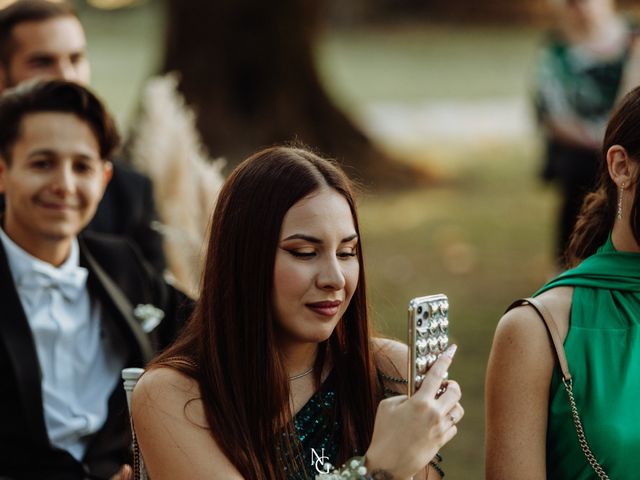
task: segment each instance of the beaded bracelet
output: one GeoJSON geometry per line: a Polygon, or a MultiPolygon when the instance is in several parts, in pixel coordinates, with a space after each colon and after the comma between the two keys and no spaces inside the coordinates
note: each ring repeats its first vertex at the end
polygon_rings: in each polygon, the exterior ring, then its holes
{"type": "MultiPolygon", "coordinates": [[[[315,476],[315,480],[393,480],[393,476],[385,470],[374,470],[369,475],[365,463],[365,456],[357,456],[351,458],[345,462],[341,468],[337,468],[330,472],[332,465],[328,462],[323,465],[328,473],[323,473],[315,476]]],[[[434,460],[430,461],[429,465],[433,467],[442,479],[446,475],[439,464],[442,460],[442,456],[437,452],[434,460]]]]}
{"type": "MultiPolygon", "coordinates": [[[[334,469],[332,472],[316,475],[316,480],[394,480],[391,474],[383,470],[374,470],[369,474],[365,465],[365,456],[356,456],[348,460],[342,467],[334,469]]],[[[331,470],[331,464],[324,464],[327,471],[331,470]]]]}
{"type": "Polygon", "coordinates": [[[441,479],[445,478],[445,473],[439,463],[442,460],[435,461],[433,460],[429,462],[429,465],[439,474],[441,479]]]}

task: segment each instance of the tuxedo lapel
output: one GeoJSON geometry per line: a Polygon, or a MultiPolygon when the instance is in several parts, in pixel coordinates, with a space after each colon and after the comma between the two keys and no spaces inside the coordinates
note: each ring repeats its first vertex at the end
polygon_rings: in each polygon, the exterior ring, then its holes
{"type": "Polygon", "coordinates": [[[79,241],[80,247],[81,261],[90,271],[90,281],[95,280],[95,284],[100,291],[101,298],[106,299],[118,317],[124,320],[126,326],[133,336],[139,348],[142,359],[145,364],[153,357],[153,349],[150,341],[140,324],[133,315],[133,308],[130,301],[98,263],[88,250],[82,241],[79,241]]]}
{"type": "Polygon", "coordinates": [[[12,278],[4,248],[0,242],[0,348],[5,348],[17,381],[16,388],[24,408],[25,415],[17,418],[24,418],[34,441],[45,445],[49,444],[44,418],[41,383],[41,373],[34,339],[12,278]]]}

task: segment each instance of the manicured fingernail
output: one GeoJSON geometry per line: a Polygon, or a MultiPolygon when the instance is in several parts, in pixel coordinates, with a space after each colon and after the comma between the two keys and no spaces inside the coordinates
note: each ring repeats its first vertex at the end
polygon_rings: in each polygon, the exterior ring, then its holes
{"type": "Polygon", "coordinates": [[[444,353],[446,355],[450,358],[452,359],[453,358],[455,354],[457,349],[457,345],[453,344],[446,349],[444,353]]]}

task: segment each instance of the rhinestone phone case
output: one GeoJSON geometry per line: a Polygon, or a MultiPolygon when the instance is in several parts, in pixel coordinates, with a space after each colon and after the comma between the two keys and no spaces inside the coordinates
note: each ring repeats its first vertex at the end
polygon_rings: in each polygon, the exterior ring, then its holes
{"type": "Polygon", "coordinates": [[[447,296],[443,294],[433,295],[413,298],[409,303],[408,310],[409,358],[408,365],[409,395],[413,394],[420,386],[428,369],[432,366],[439,356],[448,346],[448,332],[449,322],[448,318],[449,304],[447,296]]]}

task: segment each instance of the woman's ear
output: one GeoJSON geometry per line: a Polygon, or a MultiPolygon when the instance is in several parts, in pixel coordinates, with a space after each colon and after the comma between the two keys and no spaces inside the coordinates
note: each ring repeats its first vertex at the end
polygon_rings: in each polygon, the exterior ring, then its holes
{"type": "Polygon", "coordinates": [[[625,148],[619,145],[612,145],[607,152],[607,163],[609,175],[617,186],[621,187],[624,182],[624,187],[629,187],[634,179],[636,178],[636,170],[638,167],[638,163],[632,160],[629,156],[625,148]]]}

